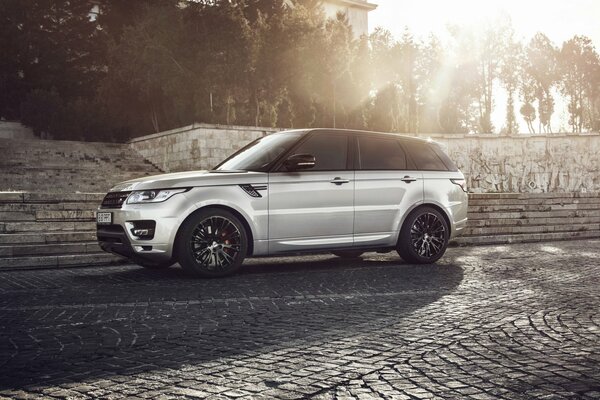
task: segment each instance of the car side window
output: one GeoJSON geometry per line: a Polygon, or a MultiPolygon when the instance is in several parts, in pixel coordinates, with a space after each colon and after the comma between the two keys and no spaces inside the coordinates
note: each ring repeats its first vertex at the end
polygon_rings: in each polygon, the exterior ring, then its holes
{"type": "Polygon", "coordinates": [[[421,170],[440,171],[447,171],[448,168],[428,143],[422,143],[414,141],[404,141],[403,145],[416,165],[417,169],[421,170]]]}
{"type": "Polygon", "coordinates": [[[402,170],[407,168],[406,156],[402,148],[397,140],[391,139],[372,137],[358,137],[359,148],[360,168],[363,170],[402,170]]]}
{"type": "Polygon", "coordinates": [[[294,150],[293,154],[312,154],[315,158],[315,166],[307,171],[320,171],[343,170],[347,170],[348,142],[348,135],[315,134],[309,138],[296,149],[294,150]]]}

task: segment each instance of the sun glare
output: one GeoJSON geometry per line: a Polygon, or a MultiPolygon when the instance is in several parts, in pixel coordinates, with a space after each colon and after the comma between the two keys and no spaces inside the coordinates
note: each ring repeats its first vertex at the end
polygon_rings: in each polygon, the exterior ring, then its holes
{"type": "MultiPolygon", "coordinates": [[[[538,32],[545,34],[558,47],[575,35],[584,35],[590,38],[597,48],[600,44],[600,1],[596,0],[421,0],[417,1],[407,0],[370,0],[379,6],[369,14],[369,27],[371,32],[377,27],[381,27],[391,32],[397,40],[407,31],[417,39],[426,40],[432,33],[444,44],[452,45],[449,27],[457,27],[464,33],[470,32],[476,35],[498,24],[511,24],[515,35],[514,39],[526,44],[538,32]]],[[[504,124],[506,93],[500,86],[495,89],[495,96],[492,117],[494,125],[498,128],[504,124]]],[[[566,107],[562,99],[558,98],[552,121],[553,125],[563,127],[568,117],[566,107]]],[[[447,77],[442,74],[433,80],[438,87],[448,86],[447,77]]],[[[527,131],[523,121],[519,121],[521,131],[527,131]]],[[[463,58],[469,55],[461,54],[463,58]]]]}
{"type": "Polygon", "coordinates": [[[369,15],[369,24],[371,29],[380,26],[391,31],[398,38],[406,28],[417,37],[427,37],[431,32],[442,38],[447,35],[447,26],[454,25],[476,29],[485,27],[501,18],[510,18],[515,31],[519,37],[527,40],[537,32],[543,32],[558,45],[575,34],[587,35],[596,43],[600,42],[600,1],[594,0],[430,0],[411,1],[402,0],[373,0],[379,7],[369,15]]]}

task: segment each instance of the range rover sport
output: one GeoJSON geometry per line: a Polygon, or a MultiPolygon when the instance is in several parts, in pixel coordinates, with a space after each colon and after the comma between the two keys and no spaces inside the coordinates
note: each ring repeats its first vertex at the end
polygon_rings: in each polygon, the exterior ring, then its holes
{"type": "Polygon", "coordinates": [[[435,142],[392,134],[330,129],[310,129],[285,131],[260,138],[241,149],[212,170],[165,174],[126,181],[113,187],[105,197],[97,213],[97,238],[102,249],[127,257],[146,268],[165,268],[177,262],[187,271],[202,276],[224,276],[239,269],[245,257],[270,256],[291,253],[328,251],[340,257],[358,257],[366,251],[388,252],[394,250],[408,263],[434,263],[444,254],[449,240],[463,231],[467,221],[467,193],[464,176],[435,142]]]}

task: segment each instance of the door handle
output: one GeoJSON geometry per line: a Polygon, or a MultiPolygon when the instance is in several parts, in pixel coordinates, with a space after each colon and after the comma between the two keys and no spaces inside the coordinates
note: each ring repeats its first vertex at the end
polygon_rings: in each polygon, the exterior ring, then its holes
{"type": "Polygon", "coordinates": [[[336,177],[329,183],[332,183],[339,186],[340,185],[345,183],[349,183],[349,180],[340,178],[341,177],[336,177]]]}
{"type": "Polygon", "coordinates": [[[417,178],[411,177],[407,175],[400,179],[400,180],[404,182],[409,183],[413,182],[417,180],[417,178]]]}

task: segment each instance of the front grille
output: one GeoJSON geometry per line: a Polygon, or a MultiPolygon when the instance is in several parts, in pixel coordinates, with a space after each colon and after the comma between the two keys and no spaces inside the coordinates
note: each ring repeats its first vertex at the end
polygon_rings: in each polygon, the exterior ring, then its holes
{"type": "Polygon", "coordinates": [[[121,208],[123,204],[131,192],[132,191],[125,191],[121,192],[109,192],[104,198],[101,205],[101,208],[111,208],[113,209],[117,208],[121,208]]]}

